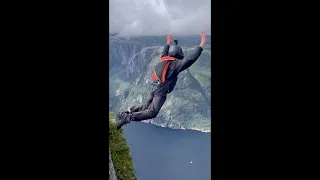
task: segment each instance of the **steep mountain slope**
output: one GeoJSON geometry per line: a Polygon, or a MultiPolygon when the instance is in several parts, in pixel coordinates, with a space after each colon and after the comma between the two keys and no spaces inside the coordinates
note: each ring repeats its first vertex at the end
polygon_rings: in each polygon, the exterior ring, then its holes
{"type": "MultiPolygon", "coordinates": [[[[152,81],[151,76],[154,66],[159,60],[162,49],[165,42],[165,37],[143,37],[128,39],[123,39],[115,37],[110,37],[110,56],[109,60],[110,68],[109,72],[110,78],[110,90],[109,96],[110,102],[109,106],[111,111],[117,111],[125,109],[129,106],[138,103],[142,103],[147,99],[149,84],[152,81]]],[[[211,92],[211,82],[210,59],[211,54],[210,41],[204,49],[199,59],[190,68],[179,75],[177,84],[173,92],[169,94],[166,102],[157,117],[151,120],[147,120],[146,122],[166,127],[184,129],[194,129],[204,131],[210,131],[211,121],[211,110],[210,106],[211,92]]],[[[186,55],[192,52],[195,46],[199,44],[200,37],[178,37],[179,43],[182,47],[186,55]]]]}

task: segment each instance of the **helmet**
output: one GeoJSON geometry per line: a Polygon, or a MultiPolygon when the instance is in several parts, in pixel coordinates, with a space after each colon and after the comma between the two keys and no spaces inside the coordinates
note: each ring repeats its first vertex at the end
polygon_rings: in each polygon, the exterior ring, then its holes
{"type": "Polygon", "coordinates": [[[184,58],[184,54],[181,47],[179,46],[178,45],[178,40],[174,40],[174,45],[173,45],[170,47],[168,55],[172,57],[174,57],[178,59],[182,59],[184,58]]]}

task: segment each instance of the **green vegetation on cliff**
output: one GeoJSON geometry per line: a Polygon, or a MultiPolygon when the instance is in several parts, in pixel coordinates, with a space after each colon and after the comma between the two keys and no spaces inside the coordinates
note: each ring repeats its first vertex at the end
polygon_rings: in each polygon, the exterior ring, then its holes
{"type": "Polygon", "coordinates": [[[115,170],[117,177],[118,180],[137,180],[135,173],[135,171],[133,165],[132,158],[130,155],[130,149],[128,145],[127,144],[122,132],[122,129],[118,131],[116,128],[115,117],[113,113],[109,111],[109,145],[111,153],[111,156],[115,170]]]}

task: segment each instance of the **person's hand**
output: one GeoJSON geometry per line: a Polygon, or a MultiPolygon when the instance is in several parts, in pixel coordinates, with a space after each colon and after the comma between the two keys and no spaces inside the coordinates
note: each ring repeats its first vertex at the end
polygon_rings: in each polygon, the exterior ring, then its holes
{"type": "Polygon", "coordinates": [[[167,36],[167,44],[169,45],[173,42],[173,38],[171,34],[169,33],[167,36]]]}
{"type": "Polygon", "coordinates": [[[206,32],[204,31],[202,31],[201,38],[201,42],[199,46],[200,46],[202,49],[206,41],[206,32]]]}

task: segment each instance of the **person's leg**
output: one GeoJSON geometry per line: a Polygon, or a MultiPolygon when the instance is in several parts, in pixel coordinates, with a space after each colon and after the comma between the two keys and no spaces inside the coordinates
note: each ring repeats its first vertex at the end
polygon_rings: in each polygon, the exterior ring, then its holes
{"type": "Polygon", "coordinates": [[[166,94],[161,96],[162,95],[155,95],[155,93],[156,89],[151,91],[150,92],[149,97],[147,102],[143,105],[133,107],[133,110],[136,112],[128,112],[120,113],[116,116],[117,124],[117,129],[119,129],[124,125],[131,122],[132,121],[140,121],[153,118],[156,117],[161,108],[166,100],[166,94]]]}
{"type": "Polygon", "coordinates": [[[117,114],[116,118],[117,124],[117,129],[119,129],[124,125],[131,122],[132,121],[140,121],[153,118],[156,117],[162,106],[166,100],[166,96],[154,96],[152,99],[151,103],[147,106],[141,107],[141,109],[144,108],[146,108],[141,111],[129,113],[121,113],[117,114]]]}
{"type": "Polygon", "coordinates": [[[150,93],[148,98],[146,102],[143,104],[138,105],[134,105],[130,107],[129,106],[129,110],[132,112],[130,113],[135,112],[142,111],[148,108],[148,107],[151,103],[153,99],[153,95],[154,94],[150,93]]]}
{"type": "Polygon", "coordinates": [[[157,96],[154,96],[150,105],[145,109],[141,111],[136,112],[132,112],[132,121],[140,121],[149,119],[154,118],[156,117],[166,100],[166,96],[161,96],[155,95],[157,96]]]}
{"type": "Polygon", "coordinates": [[[142,111],[148,108],[148,107],[151,103],[153,99],[154,95],[155,87],[152,86],[149,90],[149,94],[147,100],[144,104],[134,105],[130,107],[129,107],[127,112],[130,113],[135,112],[142,111]],[[129,111],[131,112],[128,112],[129,111]]]}

